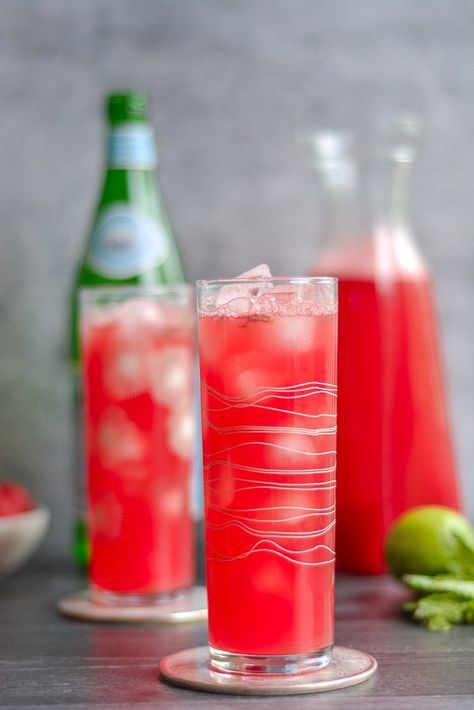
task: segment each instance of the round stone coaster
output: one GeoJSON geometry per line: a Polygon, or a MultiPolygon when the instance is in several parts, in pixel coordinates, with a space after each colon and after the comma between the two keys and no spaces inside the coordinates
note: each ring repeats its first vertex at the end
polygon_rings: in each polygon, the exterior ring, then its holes
{"type": "Polygon", "coordinates": [[[207,599],[205,587],[195,586],[173,598],[157,602],[151,605],[125,605],[101,603],[90,599],[88,590],[83,590],[61,598],[56,606],[63,616],[82,620],[102,622],[130,623],[137,622],[176,623],[203,621],[207,620],[207,599]]]}
{"type": "Polygon", "coordinates": [[[234,675],[223,672],[211,670],[209,666],[209,651],[207,647],[201,647],[185,650],[168,656],[162,660],[159,667],[162,678],[173,685],[206,692],[241,695],[291,695],[321,692],[335,690],[360,683],[370,678],[377,668],[377,661],[366,653],[346,647],[334,646],[330,663],[324,668],[292,675],[234,675]]]}

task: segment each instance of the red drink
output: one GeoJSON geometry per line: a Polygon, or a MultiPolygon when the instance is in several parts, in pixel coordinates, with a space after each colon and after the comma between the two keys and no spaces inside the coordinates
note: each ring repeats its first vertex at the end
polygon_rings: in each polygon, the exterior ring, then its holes
{"type": "MultiPolygon", "coordinates": [[[[245,299],[239,297],[222,307],[201,310],[199,320],[200,360],[201,364],[207,577],[211,658],[216,659],[221,652],[251,656],[326,655],[333,641],[334,527],[336,411],[336,313],[333,282],[327,279],[308,286],[280,285],[253,298],[245,314],[241,315],[245,299]],[[326,303],[317,302],[325,287],[326,303]]],[[[213,282],[202,282],[201,290],[213,282]]]]}
{"type": "Polygon", "coordinates": [[[193,527],[190,496],[193,435],[193,325],[189,290],[184,286],[168,290],[158,290],[155,297],[140,297],[136,291],[125,301],[123,293],[98,289],[84,295],[82,327],[89,509],[92,547],[90,578],[95,590],[124,595],[128,594],[150,596],[170,593],[191,586],[194,578],[193,527]]]}
{"type": "Polygon", "coordinates": [[[407,509],[424,504],[437,504],[458,508],[459,500],[440,358],[436,317],[429,275],[403,233],[384,233],[373,239],[326,254],[317,271],[339,276],[339,337],[338,378],[340,389],[338,416],[337,566],[342,570],[360,573],[380,573],[384,571],[383,544],[387,529],[396,517],[407,509]],[[374,250],[381,246],[384,250],[382,256],[374,250]]]}

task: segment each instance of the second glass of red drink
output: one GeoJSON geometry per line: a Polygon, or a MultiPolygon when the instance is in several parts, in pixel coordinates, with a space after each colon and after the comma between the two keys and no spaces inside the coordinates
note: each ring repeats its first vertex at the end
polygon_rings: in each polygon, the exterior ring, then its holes
{"type": "Polygon", "coordinates": [[[90,581],[93,601],[119,604],[151,604],[190,588],[194,581],[194,542],[191,503],[191,482],[193,447],[194,319],[191,288],[184,285],[144,288],[84,289],[81,295],[81,333],[85,404],[87,481],[91,552],[90,581]]]}

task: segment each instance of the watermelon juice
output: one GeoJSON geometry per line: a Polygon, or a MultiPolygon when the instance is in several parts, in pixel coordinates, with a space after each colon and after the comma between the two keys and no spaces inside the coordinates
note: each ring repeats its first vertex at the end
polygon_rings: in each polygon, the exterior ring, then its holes
{"type": "Polygon", "coordinates": [[[139,291],[107,291],[100,289],[86,291],[82,297],[82,316],[81,331],[85,401],[87,477],[91,551],[90,579],[97,598],[127,600],[146,601],[190,587],[194,579],[193,523],[191,509],[191,475],[193,440],[193,322],[190,290],[184,286],[146,291],[142,297],[139,291]]]}
{"type": "Polygon", "coordinates": [[[394,520],[405,511],[420,505],[442,505],[459,509],[459,493],[443,373],[437,317],[431,277],[407,231],[392,225],[391,229],[380,229],[371,236],[347,241],[320,256],[315,272],[337,276],[339,295],[338,322],[339,331],[338,380],[340,388],[338,414],[337,567],[344,571],[362,574],[380,574],[386,570],[383,547],[387,531],[394,520]]]}
{"type": "Polygon", "coordinates": [[[220,669],[239,671],[291,671],[328,663],[333,639],[335,478],[336,452],[336,348],[337,326],[335,281],[330,279],[297,279],[288,283],[277,280],[250,285],[252,298],[230,298],[234,284],[227,285],[229,301],[219,307],[207,295],[223,283],[200,282],[199,336],[202,398],[203,450],[205,497],[205,541],[211,663],[220,669]]]}
{"type": "Polygon", "coordinates": [[[338,567],[345,571],[363,573],[381,573],[385,571],[383,544],[390,525],[401,513],[419,505],[436,504],[459,508],[459,496],[439,349],[437,320],[434,307],[431,283],[428,277],[420,275],[416,278],[395,279],[385,288],[374,280],[343,278],[339,279],[339,332],[340,336],[339,379],[340,384],[338,446],[337,553],[338,567]]]}

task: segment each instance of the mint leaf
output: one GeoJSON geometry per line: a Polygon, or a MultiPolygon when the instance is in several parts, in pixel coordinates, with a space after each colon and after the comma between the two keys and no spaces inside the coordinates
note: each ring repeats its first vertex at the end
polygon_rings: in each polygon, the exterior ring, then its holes
{"type": "Polygon", "coordinates": [[[469,624],[474,624],[474,600],[470,600],[470,601],[465,602],[464,609],[464,623],[469,624]]]}
{"type": "Polygon", "coordinates": [[[452,593],[433,593],[417,600],[405,603],[404,609],[410,613],[414,621],[420,622],[425,624],[428,630],[433,631],[445,631],[450,629],[453,624],[459,624],[464,623],[466,618],[465,611],[466,606],[473,604],[473,613],[474,611],[474,602],[469,601],[467,602],[461,597],[452,593]]]}
{"type": "Polygon", "coordinates": [[[425,624],[428,630],[433,631],[445,631],[450,629],[452,625],[459,624],[474,624],[474,599],[467,600],[463,597],[457,594],[450,592],[436,592],[422,597],[416,600],[407,601],[403,606],[404,611],[410,614],[413,620],[425,624]]]}
{"type": "Polygon", "coordinates": [[[474,579],[460,579],[455,576],[442,575],[439,577],[431,577],[426,575],[406,574],[400,579],[404,584],[410,588],[420,593],[449,592],[456,594],[465,599],[474,599],[474,579]]]}
{"type": "Polygon", "coordinates": [[[427,629],[430,631],[447,631],[451,629],[452,625],[447,618],[440,614],[436,614],[429,618],[426,623],[427,629]]]}
{"type": "Polygon", "coordinates": [[[417,601],[413,616],[417,620],[428,620],[432,617],[438,616],[442,616],[448,621],[455,624],[462,623],[464,612],[464,600],[460,597],[456,595],[448,593],[435,593],[422,598],[417,601]]]}

